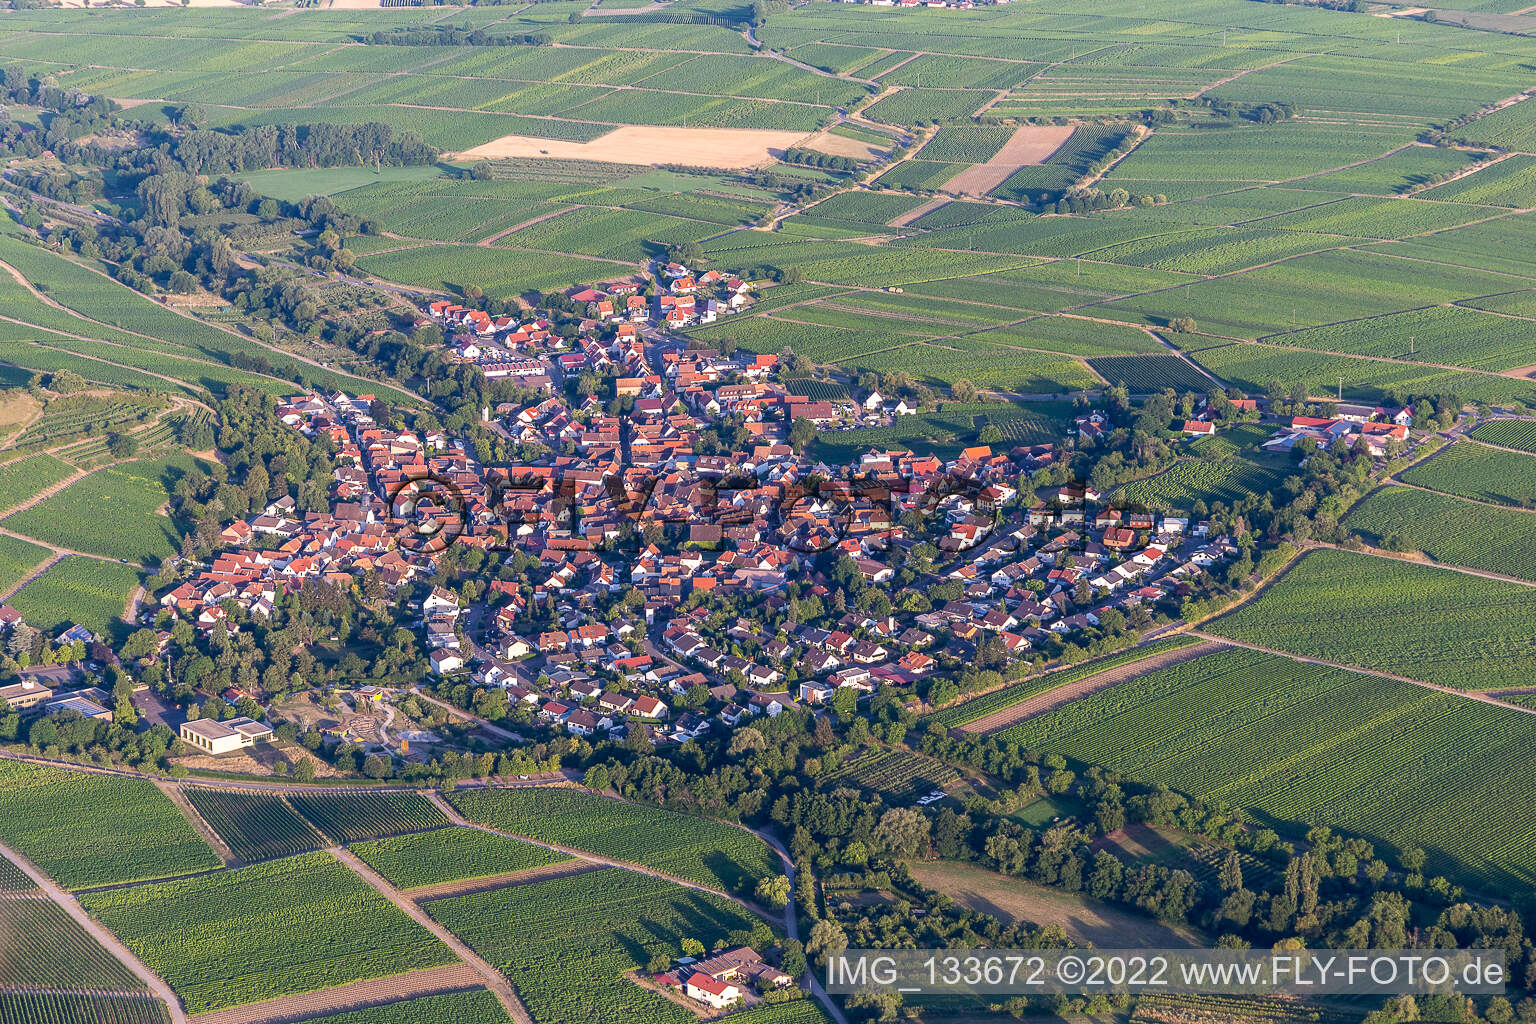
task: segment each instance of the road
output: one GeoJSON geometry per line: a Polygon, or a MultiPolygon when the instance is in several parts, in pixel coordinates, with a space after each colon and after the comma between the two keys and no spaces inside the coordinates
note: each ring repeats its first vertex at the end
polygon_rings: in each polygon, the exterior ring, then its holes
{"type": "Polygon", "coordinates": [[[187,1017],[180,1002],[168,984],[150,969],[110,931],[85,912],[76,899],[28,860],[1,843],[0,855],[14,862],[52,901],[56,903],[89,934],[145,984],[153,994],[167,1004],[173,1024],[187,1024],[187,1017]]]}

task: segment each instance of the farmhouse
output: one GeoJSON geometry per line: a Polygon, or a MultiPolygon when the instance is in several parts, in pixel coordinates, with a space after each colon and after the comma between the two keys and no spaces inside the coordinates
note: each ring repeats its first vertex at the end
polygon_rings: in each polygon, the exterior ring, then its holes
{"type": "Polygon", "coordinates": [[[716,1009],[725,1009],[741,999],[742,993],[739,987],[729,982],[718,981],[702,973],[695,973],[686,980],[684,990],[687,995],[716,1009]]]}

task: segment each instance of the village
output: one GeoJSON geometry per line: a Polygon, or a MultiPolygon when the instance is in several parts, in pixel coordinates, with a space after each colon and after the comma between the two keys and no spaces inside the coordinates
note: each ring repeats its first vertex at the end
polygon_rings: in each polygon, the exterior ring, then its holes
{"type": "MultiPolygon", "coordinates": [[[[158,596],[144,616],[165,652],[174,622],[188,622],[204,637],[270,618],[282,597],[321,581],[346,592],[365,579],[410,610],[429,673],[418,685],[501,695],[473,706],[493,709],[498,743],[560,733],[577,737],[640,736],[646,744],[681,744],[793,706],[849,710],[883,689],[931,701],[954,693],[924,681],[979,667],[1010,677],[1051,668],[1088,644],[1152,638],[1174,628],[1178,602],[1197,594],[1243,549],[1204,520],[1115,503],[1067,471],[1073,445],[1094,440],[1114,426],[1106,409],[1083,408],[1061,444],[967,446],[954,459],[871,446],[848,465],[828,465],[807,454],[806,434],[883,422],[916,411],[875,392],[823,402],[790,392],[776,357],[693,348],[667,325],[745,305],[751,289],[740,279],[660,265],[654,302],[628,284],[572,293],[590,315],[581,338],[561,339],[546,321],[499,317],[440,300],[425,308],[457,359],[519,379],[530,398],[482,413],[508,439],[545,454],[523,464],[483,466],[458,436],[381,425],[373,396],[307,392],[280,402],[276,415],[290,429],[329,441],[337,456],[327,512],[301,512],[287,495],[223,529],[213,559],[158,596]],[[474,601],[440,579],[438,562],[452,545],[520,568],[495,574],[474,601]],[[701,435],[729,423],[739,441],[716,454],[700,454],[701,435]]],[[[361,680],[327,702],[329,718],[299,726],[400,761],[429,757],[446,739],[397,712],[405,687],[361,680]]],[[[1376,458],[1411,440],[1411,412],[1341,405],[1334,417],[1276,416],[1262,450],[1285,454],[1300,444],[1361,446],[1376,458]]],[[[177,733],[190,751],[218,758],[270,744],[285,710],[263,705],[263,693],[230,689],[215,716],[190,714],[177,733]]],[[[99,690],[70,692],[54,680],[30,676],[0,693],[18,711],[109,716],[110,697],[99,690]]],[[[1172,429],[1189,443],[1224,429],[1218,410],[1201,397],[1172,429]]],[[[1232,399],[1223,411],[1250,420],[1262,414],[1256,399],[1232,399]]],[[[95,637],[64,635],[59,642],[90,644],[95,637]]]]}

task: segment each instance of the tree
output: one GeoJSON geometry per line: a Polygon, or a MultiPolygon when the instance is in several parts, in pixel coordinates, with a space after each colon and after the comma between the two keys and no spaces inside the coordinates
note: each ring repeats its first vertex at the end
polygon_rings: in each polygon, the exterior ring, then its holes
{"type": "Polygon", "coordinates": [[[774,908],[782,908],[787,906],[791,891],[791,884],[787,875],[782,874],[762,879],[755,888],[755,896],[759,902],[774,908]]]}
{"type": "Polygon", "coordinates": [[[599,764],[588,768],[583,777],[583,785],[597,792],[603,792],[610,788],[611,782],[609,771],[605,765],[599,764]]]}
{"type": "Polygon", "coordinates": [[[812,421],[804,417],[797,417],[792,423],[789,435],[789,442],[792,448],[798,453],[803,453],[818,435],[817,427],[812,421]]]}
{"type": "Polygon", "coordinates": [[[873,841],[892,858],[908,858],[927,854],[931,831],[929,818],[912,808],[893,808],[883,813],[872,835],[873,841]]]}
{"type": "Polygon", "coordinates": [[[112,432],[107,435],[106,442],[109,453],[116,459],[125,459],[130,457],[138,451],[138,440],[130,435],[117,432],[112,432]]]}
{"type": "Polygon", "coordinates": [[[956,401],[968,404],[976,401],[978,396],[977,387],[967,378],[957,378],[951,386],[951,394],[956,401]]]}
{"type": "Polygon", "coordinates": [[[386,779],[392,777],[394,773],[392,759],[379,754],[370,754],[365,758],[362,770],[364,775],[373,779],[386,779]]]}

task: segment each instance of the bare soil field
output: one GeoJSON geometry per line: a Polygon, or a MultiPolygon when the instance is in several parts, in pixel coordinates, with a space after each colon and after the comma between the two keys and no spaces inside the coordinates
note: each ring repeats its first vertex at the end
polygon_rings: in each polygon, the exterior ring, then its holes
{"type": "Polygon", "coordinates": [[[992,915],[1005,923],[1024,921],[1037,926],[1059,925],[1071,940],[1104,948],[1178,948],[1202,945],[1200,933],[1186,926],[1172,926],[1123,911],[1107,903],[1054,890],[978,867],[950,862],[908,862],[909,872],[922,884],[945,893],[974,910],[992,915]]]}
{"type": "Polygon", "coordinates": [[[847,157],[859,160],[874,160],[884,157],[888,150],[851,138],[825,131],[814,134],[800,143],[801,147],[830,155],[847,157]]]}
{"type": "Polygon", "coordinates": [[[472,966],[461,963],[383,978],[362,981],[343,986],[255,1003],[191,1017],[188,1024],[281,1024],[438,993],[463,991],[484,987],[484,980],[472,966]]]}
{"type": "Polygon", "coordinates": [[[1031,698],[1020,703],[958,727],[956,732],[972,734],[991,734],[1062,706],[1072,701],[1137,677],[1187,661],[1218,650],[1221,644],[1207,642],[1175,650],[1105,670],[1031,698]]]}
{"type": "Polygon", "coordinates": [[[756,167],[806,139],[805,132],[741,129],[689,128],[663,126],[622,126],[590,142],[576,142],[509,135],[454,155],[459,159],[501,159],[517,157],[545,157],[631,164],[678,164],[725,169],[756,167]]]}
{"type": "Polygon", "coordinates": [[[1075,130],[1072,126],[1026,126],[1020,127],[998,153],[984,163],[971,166],[947,182],[942,190],[956,194],[985,195],[1004,181],[1020,167],[1043,163],[1062,146],[1075,130]]]}

